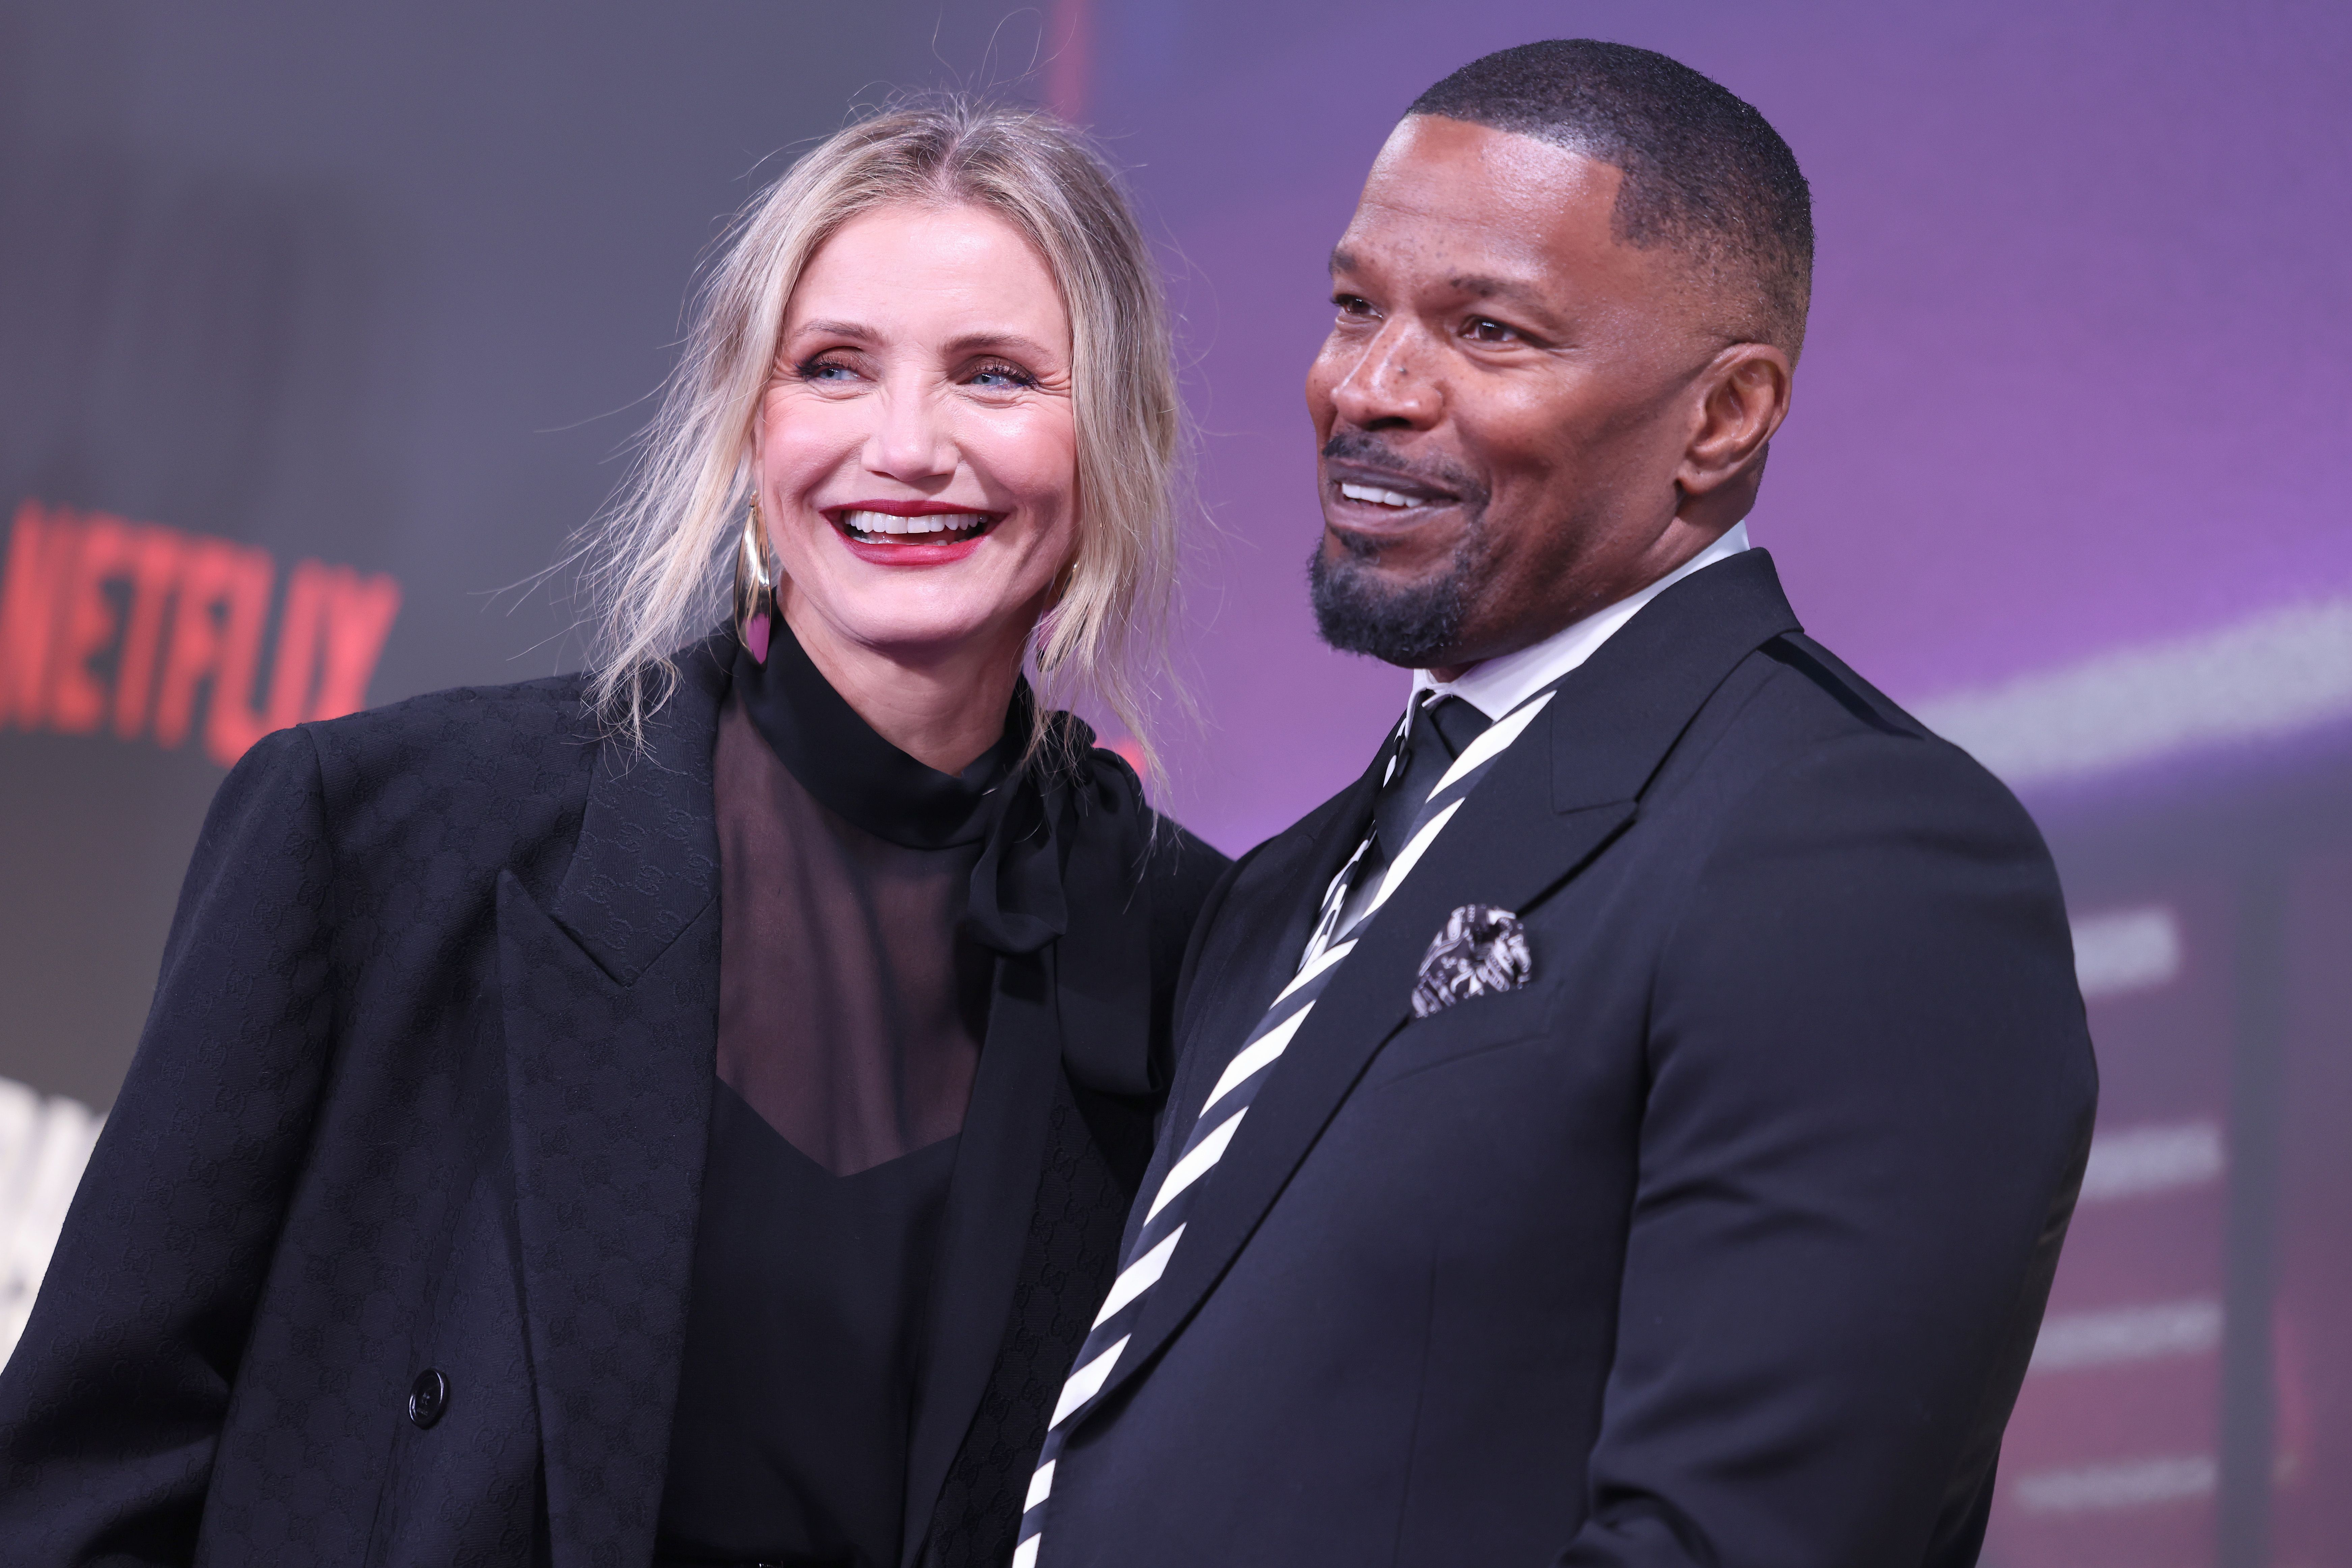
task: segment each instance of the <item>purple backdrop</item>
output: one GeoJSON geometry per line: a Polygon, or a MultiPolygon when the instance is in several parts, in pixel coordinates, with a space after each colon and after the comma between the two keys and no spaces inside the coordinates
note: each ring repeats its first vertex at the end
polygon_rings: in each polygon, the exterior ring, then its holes
{"type": "Polygon", "coordinates": [[[876,0],[866,5],[711,0],[689,8],[415,0],[399,8],[0,0],[0,1354],[12,1341],[144,1009],[173,898],[205,804],[251,725],[303,711],[299,677],[327,627],[320,706],[543,673],[559,661],[564,602],[495,594],[552,561],[602,495],[674,345],[686,279],[773,154],[898,87],[945,83],[1045,99],[1095,127],[1127,165],[1176,274],[1208,513],[1180,651],[1207,722],[1171,740],[1167,795],[1188,822],[1236,851],[1295,818],[1359,768],[1402,699],[1399,674],[1321,649],[1304,607],[1303,564],[1318,528],[1300,381],[1328,316],[1322,261],[1393,118],[1433,78],[1485,50],[1544,36],[1596,35],[1663,49],[1726,81],[1779,125],[1814,183],[1822,253],[1798,402],[1754,520],[1811,630],[2017,786],[2047,828],[2065,877],[2105,1088],[2092,1171],[2008,1447],[1989,1562],[2001,1568],[2296,1568],[2352,1559],[2352,546],[2338,518],[2352,449],[2341,365],[2352,345],[2352,12],[2340,5],[1651,4],[1433,5],[1385,0],[876,0]],[[161,657],[179,716],[146,722],[131,622],[222,594],[229,653],[196,636],[161,657]]]}
{"type": "Polygon", "coordinates": [[[1189,330],[1205,499],[1221,532],[1200,551],[1186,650],[1209,727],[1174,751],[1171,794],[1188,821],[1235,850],[1284,825],[1354,774],[1402,700],[1402,676],[1318,645],[1304,604],[1303,563],[1318,528],[1301,378],[1328,319],[1323,264],[1370,158],[1403,106],[1435,77],[1486,50],[1544,36],[1596,35],[1670,52],[1748,97],[1788,137],[1813,184],[1821,246],[1798,400],[1753,519],[1810,630],[2017,785],[2049,829],[2066,876],[2105,1092],[2093,1170],[2009,1441],[1986,1562],[1999,1568],[2311,1564],[2352,1559],[2352,1168],[2342,954],[2352,910],[2352,544],[2340,519],[2352,452],[2341,366],[2352,346],[2352,11],[2337,7],[1755,5],[1189,4],[1097,0],[1087,72],[1065,66],[1055,89],[1125,159],[1171,247],[1189,330]]]}
{"type": "Polygon", "coordinates": [[[2352,10],[2311,5],[1948,8],[1860,5],[1366,5],[1105,4],[1097,17],[1089,110],[1175,245],[1193,350],[1205,497],[1225,537],[1202,554],[1192,647],[1211,732],[1177,771],[1178,800],[1208,835],[1236,849],[1292,819],[1352,773],[1402,696],[1397,677],[1319,647],[1303,603],[1303,563],[1317,528],[1300,381],[1327,320],[1324,265],[1371,157],[1403,105],[1439,74],[1487,49],[1545,36],[1596,35],[1664,50],[1754,101],[1791,142],[1813,186],[1820,240],[1814,305],[1796,403],[1754,520],[1810,629],[1900,700],[1916,701],[2352,589],[2352,547],[2341,519],[2352,455],[2340,368],[2352,350],[2352,207],[2345,171],[2352,165],[2352,10]]]}

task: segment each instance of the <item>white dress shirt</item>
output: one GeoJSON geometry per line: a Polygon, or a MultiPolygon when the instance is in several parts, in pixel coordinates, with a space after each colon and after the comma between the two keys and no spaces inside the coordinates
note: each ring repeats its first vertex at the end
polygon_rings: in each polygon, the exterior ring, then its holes
{"type": "MultiPolygon", "coordinates": [[[[1495,721],[1581,664],[1654,598],[1683,579],[1750,548],[1744,519],[1683,565],[1633,594],[1584,618],[1532,645],[1475,664],[1453,682],[1439,682],[1426,670],[1414,671],[1407,711],[1408,720],[1420,692],[1461,697],[1495,721]]],[[[1382,878],[1366,873],[1349,889],[1336,929],[1345,931],[1362,916],[1382,878]]]]}
{"type": "Polygon", "coordinates": [[[1452,683],[1439,682],[1425,669],[1413,672],[1412,694],[1425,691],[1463,698],[1492,719],[1498,719],[1529,696],[1578,667],[1655,597],[1685,578],[1750,548],[1744,519],[1683,565],[1637,592],[1577,622],[1533,645],[1475,664],[1452,683]]]}

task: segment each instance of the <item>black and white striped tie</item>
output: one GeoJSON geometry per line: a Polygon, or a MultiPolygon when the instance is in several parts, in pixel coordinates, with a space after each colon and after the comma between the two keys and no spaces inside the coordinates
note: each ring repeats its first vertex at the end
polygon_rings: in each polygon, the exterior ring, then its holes
{"type": "MultiPolygon", "coordinates": [[[[1411,818],[1412,825],[1401,850],[1382,853],[1379,887],[1342,936],[1337,929],[1352,882],[1376,844],[1369,835],[1327,891],[1318,925],[1297,972],[1222,1072],[1156,1194],[1065,1384],[1025,1498],[1013,1568],[1035,1568],[1055,1469],[1069,1429],[1099,1395],[1128,1344],[1150,1288],[1160,1279],[1183,1234],[1189,1207],[1208,1173],[1225,1154],[1251,1103],[1318,998],[1381,907],[1402,883],[1489,768],[1536,717],[1553,695],[1549,687],[1531,696],[1463,747],[1411,818]]],[[[1420,714],[1418,701],[1393,739],[1402,745],[1420,714]]],[[[1395,779],[1402,763],[1394,751],[1382,786],[1395,779]]]]}

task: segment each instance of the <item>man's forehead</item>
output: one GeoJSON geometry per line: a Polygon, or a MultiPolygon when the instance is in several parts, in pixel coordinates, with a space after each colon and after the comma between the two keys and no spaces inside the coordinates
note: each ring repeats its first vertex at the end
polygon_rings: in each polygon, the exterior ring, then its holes
{"type": "Polygon", "coordinates": [[[1565,207],[1590,208],[1604,214],[1612,210],[1622,181],[1622,172],[1613,165],[1545,140],[1436,116],[1410,115],[1399,123],[1377,155],[1364,188],[1363,203],[1447,212],[1475,211],[1497,219],[1515,214],[1535,225],[1547,224],[1565,207]]]}
{"type": "Polygon", "coordinates": [[[1617,242],[1611,221],[1622,174],[1615,167],[1534,139],[1436,117],[1412,116],[1399,125],[1373,167],[1354,215],[1331,256],[1334,273],[1353,274],[1402,265],[1422,279],[1469,298],[1540,297],[1557,287],[1563,268],[1573,273],[1640,271],[1639,257],[1617,242]]]}
{"type": "Polygon", "coordinates": [[[1474,270],[1521,275],[1558,257],[1563,246],[1580,249],[1613,244],[1610,223],[1622,175],[1615,167],[1534,139],[1435,117],[1412,116],[1398,126],[1373,166],[1340,246],[1361,258],[1373,249],[1410,248],[1428,260],[1444,254],[1486,255],[1511,261],[1474,270]]]}

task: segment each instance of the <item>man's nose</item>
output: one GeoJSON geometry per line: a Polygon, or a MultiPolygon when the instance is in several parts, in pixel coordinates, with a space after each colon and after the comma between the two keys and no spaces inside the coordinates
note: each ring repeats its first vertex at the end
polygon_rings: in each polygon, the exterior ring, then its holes
{"type": "Polygon", "coordinates": [[[865,462],[870,471],[910,485],[953,474],[960,461],[945,410],[927,388],[907,385],[885,385],[878,399],[878,419],[866,442],[865,462]]]}
{"type": "Polygon", "coordinates": [[[1383,326],[1333,390],[1334,409],[1342,422],[1356,428],[1426,428],[1436,421],[1443,408],[1443,389],[1433,372],[1433,358],[1421,334],[1413,325],[1391,320],[1383,326]]]}

